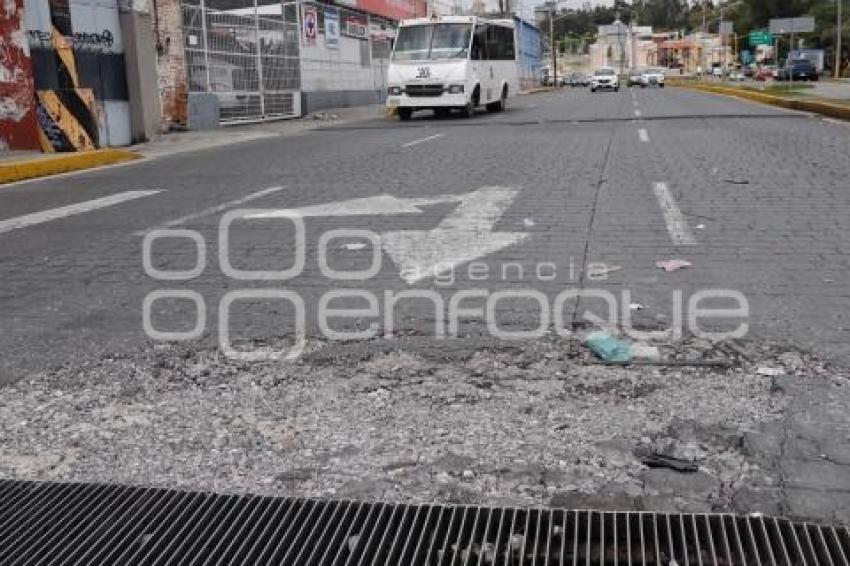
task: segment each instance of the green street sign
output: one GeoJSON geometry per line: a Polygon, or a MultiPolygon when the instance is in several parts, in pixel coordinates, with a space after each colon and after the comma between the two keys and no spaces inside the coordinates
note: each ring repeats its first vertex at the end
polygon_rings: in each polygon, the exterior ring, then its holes
{"type": "Polygon", "coordinates": [[[768,30],[758,30],[756,31],[751,31],[749,34],[749,43],[751,46],[760,45],[772,45],[772,36],[768,30]]]}

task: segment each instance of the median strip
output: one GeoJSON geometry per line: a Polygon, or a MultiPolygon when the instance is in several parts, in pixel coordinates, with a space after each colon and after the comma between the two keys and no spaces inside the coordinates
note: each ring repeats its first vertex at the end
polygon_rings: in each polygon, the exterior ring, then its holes
{"type": "Polygon", "coordinates": [[[62,173],[93,168],[142,158],[140,154],[122,149],[102,149],[97,151],[54,154],[45,154],[35,157],[0,161],[0,184],[8,183],[62,173]]]}
{"type": "Polygon", "coordinates": [[[738,88],[726,86],[677,83],[676,86],[706,92],[736,97],[769,105],[788,109],[814,113],[844,120],[850,120],[850,105],[845,105],[822,100],[802,99],[780,96],[743,88],[738,88]]]}

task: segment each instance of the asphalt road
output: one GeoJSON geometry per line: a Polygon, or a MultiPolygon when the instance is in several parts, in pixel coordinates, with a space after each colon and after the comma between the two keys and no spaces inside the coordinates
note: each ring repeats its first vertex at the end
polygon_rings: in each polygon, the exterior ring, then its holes
{"type": "MultiPolygon", "coordinates": [[[[517,291],[525,297],[493,300],[493,316],[462,316],[458,335],[493,334],[486,322],[496,321],[502,331],[528,331],[546,323],[581,328],[585,311],[602,312],[600,299],[584,298],[577,306],[569,295],[556,309],[557,297],[566,290],[608,293],[619,302],[617,321],[628,311],[639,329],[666,329],[693,311],[688,304],[702,290],[723,289],[740,293],[749,308],[749,317],[727,315],[704,326],[726,331],[748,322],[745,340],[770,339],[844,362],[850,361],[849,219],[850,131],[847,125],[722,97],[670,88],[591,94],[586,88],[517,97],[503,114],[480,114],[469,120],[417,116],[409,124],[381,118],[290,136],[257,140],[74,175],[0,188],[0,381],[14,381],[35,370],[112,353],[128,353],[151,342],[143,329],[144,298],[157,289],[197,293],[206,311],[201,341],[219,340],[219,307],[232,297],[229,333],[234,343],[291,334],[294,296],[248,300],[227,292],[262,289],[293,292],[303,301],[307,343],[320,335],[320,301],[335,289],[362,289],[361,298],[330,303],[334,307],[368,307],[366,292],[377,301],[357,317],[331,319],[336,330],[368,329],[374,325],[424,334],[439,333],[433,295],[400,301],[387,309],[385,292],[433,291],[448,304],[464,290],[479,295],[463,299],[462,307],[479,309],[495,291],[517,291]],[[304,265],[299,275],[285,281],[236,279],[221,272],[218,226],[225,212],[240,208],[295,209],[329,205],[305,210],[304,265]],[[206,252],[202,272],[186,280],[156,280],[143,269],[143,234],[161,226],[198,231],[206,252]],[[361,229],[378,235],[384,251],[374,255],[369,241],[349,235],[327,241],[327,266],[339,270],[366,270],[373,261],[379,269],[363,281],[342,281],[320,271],[321,236],[331,229],[361,229]],[[686,259],[692,266],[670,273],[656,267],[656,260],[686,259]],[[681,292],[684,316],[676,314],[677,292],[681,292]]],[[[236,270],[284,270],[296,259],[292,224],[285,219],[238,220],[230,230],[229,259],[236,270]]],[[[151,323],[160,332],[190,332],[198,320],[192,300],[160,298],[151,305],[151,323]]],[[[197,242],[185,236],[154,241],[151,265],[162,270],[189,270],[198,265],[197,242]]]]}

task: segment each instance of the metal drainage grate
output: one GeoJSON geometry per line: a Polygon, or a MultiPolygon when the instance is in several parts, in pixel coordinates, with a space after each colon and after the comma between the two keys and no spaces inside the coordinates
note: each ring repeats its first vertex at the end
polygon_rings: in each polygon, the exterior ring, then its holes
{"type": "Polygon", "coordinates": [[[850,535],[845,527],[794,523],[784,519],[713,514],[673,514],[393,504],[216,494],[112,485],[0,481],[0,565],[31,564],[156,565],[160,564],[391,565],[664,565],[847,565],[850,554],[850,535]]]}

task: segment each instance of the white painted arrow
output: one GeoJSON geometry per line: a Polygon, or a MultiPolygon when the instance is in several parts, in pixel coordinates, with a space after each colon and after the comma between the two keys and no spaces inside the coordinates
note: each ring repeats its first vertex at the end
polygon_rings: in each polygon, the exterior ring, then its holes
{"type": "Polygon", "coordinates": [[[387,194],[371,197],[359,198],[285,210],[272,210],[247,216],[250,219],[290,217],[294,215],[305,217],[381,215],[412,214],[417,214],[422,212],[419,207],[448,202],[459,202],[465,195],[440,195],[429,198],[397,198],[387,194]]]}
{"type": "Polygon", "coordinates": [[[492,232],[493,226],[510,206],[518,191],[512,188],[495,186],[481,188],[465,195],[460,195],[458,207],[434,229],[425,231],[397,231],[381,234],[382,247],[399,268],[401,278],[409,284],[450,271],[457,266],[514,244],[526,237],[527,233],[501,232],[492,232]]]}
{"type": "Polygon", "coordinates": [[[527,233],[493,232],[492,228],[510,206],[519,191],[513,188],[494,186],[459,195],[440,195],[422,198],[399,198],[387,195],[353,199],[286,210],[271,210],[251,215],[245,218],[269,218],[290,217],[294,214],[304,217],[419,214],[422,207],[449,202],[458,202],[458,206],[435,229],[395,231],[385,233],[380,236],[383,250],[388,254],[400,270],[400,277],[409,284],[450,271],[456,266],[476,259],[516,243],[526,237],[527,233]]]}

